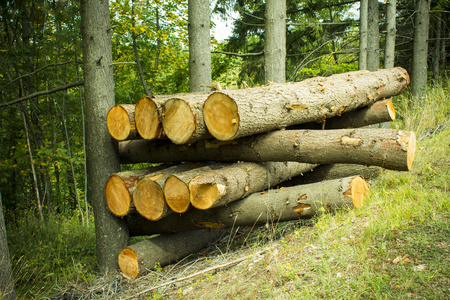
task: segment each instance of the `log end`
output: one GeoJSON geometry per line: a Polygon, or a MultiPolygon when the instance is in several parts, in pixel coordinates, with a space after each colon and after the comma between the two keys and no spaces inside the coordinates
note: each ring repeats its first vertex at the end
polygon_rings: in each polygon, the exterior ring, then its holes
{"type": "Polygon", "coordinates": [[[107,119],[106,121],[108,130],[112,137],[117,140],[125,140],[129,136],[132,129],[134,129],[134,125],[131,125],[128,115],[128,113],[124,108],[119,105],[114,105],[109,111],[107,115],[107,119]]]}
{"type": "Polygon", "coordinates": [[[357,176],[352,179],[349,182],[350,189],[344,193],[344,196],[350,196],[353,202],[353,205],[357,208],[359,208],[363,206],[366,198],[368,190],[368,186],[366,182],[362,177],[358,176],[357,176]]]}
{"type": "Polygon", "coordinates": [[[152,139],[159,138],[162,132],[162,128],[159,119],[159,114],[157,105],[151,97],[145,96],[140,99],[136,105],[135,112],[135,118],[136,128],[140,136],[145,139],[152,139]]]}
{"type": "Polygon", "coordinates": [[[233,139],[239,129],[240,119],[236,102],[228,96],[220,92],[215,92],[208,97],[203,106],[203,115],[206,126],[211,135],[220,140],[225,141],[233,139]]]}
{"type": "Polygon", "coordinates": [[[409,132],[409,136],[407,144],[407,164],[408,170],[409,172],[412,168],[412,165],[414,160],[416,148],[416,137],[414,132],[409,132]]]}
{"type": "Polygon", "coordinates": [[[164,195],[167,204],[174,212],[178,213],[182,213],[186,212],[189,206],[190,202],[190,195],[188,187],[184,182],[173,175],[171,175],[166,179],[164,187],[164,195]]]}
{"type": "Polygon", "coordinates": [[[220,195],[219,187],[217,184],[209,182],[201,183],[195,183],[195,177],[189,184],[190,197],[190,201],[193,206],[198,209],[204,210],[209,209],[213,206],[218,199],[220,195]]]}
{"type": "Polygon", "coordinates": [[[131,248],[124,248],[120,253],[118,257],[118,261],[119,267],[122,273],[131,278],[135,278],[138,276],[139,272],[139,265],[137,255],[131,248]]]}
{"type": "Polygon", "coordinates": [[[174,98],[169,100],[165,102],[162,108],[162,124],[166,135],[173,143],[178,144],[184,144],[191,138],[194,133],[196,129],[196,119],[195,114],[192,110],[188,103],[181,99],[174,98]]]}
{"type": "Polygon", "coordinates": [[[125,183],[120,176],[112,175],[108,180],[105,186],[105,192],[106,202],[109,209],[115,216],[122,217],[126,215],[129,211],[131,203],[131,196],[129,192],[125,183]]]}
{"type": "Polygon", "coordinates": [[[391,100],[388,99],[386,102],[386,106],[387,106],[388,113],[392,121],[396,120],[396,114],[394,106],[391,100]]]}
{"type": "Polygon", "coordinates": [[[133,194],[133,202],[139,214],[140,214],[147,219],[154,221],[158,220],[164,216],[165,210],[165,202],[162,189],[159,184],[158,184],[150,178],[144,177],[137,182],[136,189],[133,194]]]}

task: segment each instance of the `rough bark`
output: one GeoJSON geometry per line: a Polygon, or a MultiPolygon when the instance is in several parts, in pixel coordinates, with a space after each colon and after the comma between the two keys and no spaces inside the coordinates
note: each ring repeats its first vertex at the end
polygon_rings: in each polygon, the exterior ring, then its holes
{"type": "Polygon", "coordinates": [[[17,299],[16,292],[15,292],[13,275],[11,267],[11,263],[8,246],[6,229],[4,219],[1,194],[0,192],[0,275],[0,298],[6,300],[13,300],[17,299]]]}
{"type": "Polygon", "coordinates": [[[432,67],[433,78],[434,82],[438,82],[440,75],[440,71],[441,53],[441,48],[440,41],[441,43],[441,38],[445,38],[445,36],[441,35],[442,29],[442,22],[441,17],[442,19],[442,14],[438,14],[438,18],[436,21],[436,28],[434,48],[433,55],[433,69],[432,67]]]}
{"type": "Polygon", "coordinates": [[[220,236],[226,232],[225,230],[210,230],[197,230],[172,234],[161,235],[136,243],[125,248],[121,251],[118,257],[119,266],[123,274],[131,278],[135,278],[147,271],[173,263],[180,259],[205,247],[210,243],[215,242],[220,236]]]}
{"type": "Polygon", "coordinates": [[[182,94],[179,94],[164,103],[162,107],[162,122],[165,133],[170,140],[176,144],[192,143],[200,139],[210,138],[211,136],[207,130],[206,126],[203,119],[202,108],[203,104],[210,93],[206,92],[201,93],[182,94]]]}
{"type": "Polygon", "coordinates": [[[126,246],[129,236],[125,221],[112,215],[107,207],[103,189],[109,176],[119,171],[120,167],[116,146],[107,129],[106,118],[108,111],[114,104],[114,85],[111,43],[111,30],[109,8],[109,1],[81,0],[81,28],[83,43],[83,64],[85,84],[86,110],[86,138],[87,160],[88,197],[93,207],[95,217],[97,261],[101,272],[110,272],[118,269],[117,254],[126,246]]]}
{"type": "Polygon", "coordinates": [[[192,170],[171,175],[165,181],[163,190],[165,199],[168,206],[176,213],[182,213],[186,212],[189,207],[190,203],[190,194],[188,185],[191,180],[202,173],[213,170],[225,167],[231,164],[219,163],[215,163],[209,165],[198,168],[192,170]]]}
{"type": "Polygon", "coordinates": [[[414,159],[416,138],[414,132],[391,129],[363,128],[359,129],[346,129],[321,131],[317,130],[282,130],[226,142],[211,140],[199,141],[189,146],[185,145],[178,146],[170,143],[154,143],[143,141],[132,141],[122,142],[120,146],[121,159],[123,163],[182,161],[202,161],[206,160],[225,161],[293,161],[316,164],[349,163],[380,166],[388,169],[399,170],[410,170],[414,159]]]}
{"type": "Polygon", "coordinates": [[[274,82],[285,83],[286,47],[286,0],[267,0],[265,10],[265,33],[264,56],[265,60],[264,64],[265,76],[265,82],[274,82]]]}
{"type": "Polygon", "coordinates": [[[384,68],[388,69],[394,67],[395,59],[395,49],[396,27],[396,0],[390,0],[386,1],[386,5],[387,3],[386,12],[386,40],[384,58],[384,68]]]}
{"type": "Polygon", "coordinates": [[[375,71],[380,68],[379,49],[379,5],[378,0],[368,0],[368,35],[367,58],[367,69],[371,71],[375,71]]]}
{"type": "Polygon", "coordinates": [[[359,71],[333,75],[329,77],[318,77],[295,83],[276,84],[260,87],[237,90],[230,90],[212,93],[205,102],[203,108],[204,120],[209,132],[216,138],[223,141],[282,128],[292,125],[323,120],[355,109],[369,105],[379,100],[403,93],[409,83],[409,74],[402,68],[394,68],[387,70],[383,69],[375,72],[359,71]]]}
{"type": "Polygon", "coordinates": [[[152,96],[143,96],[137,103],[135,107],[135,112],[136,127],[137,131],[142,138],[148,140],[161,138],[163,134],[162,126],[160,120],[160,113],[159,111],[160,105],[156,102],[159,101],[152,96]]]}
{"type": "Polygon", "coordinates": [[[141,138],[138,133],[136,129],[135,116],[135,106],[130,104],[124,104],[120,105],[116,105],[111,108],[108,113],[106,122],[108,130],[112,137],[117,140],[126,140],[137,139],[141,138]]]}
{"type": "Polygon", "coordinates": [[[363,205],[368,188],[366,183],[361,177],[356,176],[310,184],[284,188],[260,193],[256,193],[239,201],[231,203],[227,206],[206,210],[190,210],[181,216],[173,214],[157,222],[149,222],[138,215],[128,215],[128,222],[131,235],[149,235],[157,233],[167,233],[209,228],[223,228],[241,226],[251,226],[295,220],[302,218],[310,218],[321,211],[333,211],[342,207],[359,207],[363,205]]]}
{"type": "Polygon", "coordinates": [[[135,189],[132,196],[133,198],[133,203],[137,212],[146,218],[153,221],[159,220],[161,218],[166,216],[172,212],[167,205],[163,194],[164,183],[169,176],[175,174],[183,172],[203,166],[209,163],[203,162],[199,162],[195,163],[186,163],[167,168],[161,171],[150,174],[137,180],[135,189]]]}
{"type": "Polygon", "coordinates": [[[206,87],[201,86],[211,84],[211,64],[210,41],[210,15],[209,0],[188,0],[188,22],[189,44],[189,63],[190,85],[190,92],[206,91],[210,89],[206,87]]]}
{"type": "Polygon", "coordinates": [[[429,21],[430,0],[418,0],[415,16],[415,25],[413,45],[413,57],[411,79],[411,93],[415,96],[424,96],[427,84],[428,54],[429,21]]]}
{"type": "Polygon", "coordinates": [[[313,183],[328,180],[332,180],[352,176],[361,176],[365,180],[370,180],[375,178],[379,176],[382,171],[382,167],[372,166],[368,166],[353,164],[328,164],[324,165],[320,165],[311,170],[282,183],[281,186],[292,186],[313,183]]]}
{"type": "Polygon", "coordinates": [[[368,0],[361,0],[360,3],[360,24],[359,31],[360,35],[359,48],[359,70],[366,70],[367,68],[367,58],[368,36],[368,0]]]}
{"type": "Polygon", "coordinates": [[[322,122],[318,122],[306,123],[289,127],[287,129],[330,129],[353,128],[358,128],[371,125],[395,120],[396,116],[394,107],[391,101],[388,99],[386,100],[379,101],[367,107],[360,108],[356,110],[345,113],[340,116],[336,116],[332,118],[323,120],[322,122]]]}
{"type": "Polygon", "coordinates": [[[294,162],[271,162],[261,163],[244,162],[234,164],[231,166],[207,172],[197,176],[189,182],[190,202],[195,208],[204,210],[216,207],[228,205],[229,203],[250,195],[257,192],[265,190],[291,178],[307,172],[314,168],[315,164],[306,164],[294,162]]]}

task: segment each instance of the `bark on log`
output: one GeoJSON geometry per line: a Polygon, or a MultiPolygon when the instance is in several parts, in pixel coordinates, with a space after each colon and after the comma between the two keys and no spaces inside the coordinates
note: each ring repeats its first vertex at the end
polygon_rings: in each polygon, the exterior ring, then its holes
{"type": "Polygon", "coordinates": [[[225,230],[194,230],[196,231],[180,232],[182,233],[161,235],[153,238],[136,243],[125,248],[119,253],[118,260],[119,266],[122,273],[131,278],[135,278],[142,274],[146,271],[154,269],[159,265],[161,267],[172,263],[190,254],[200,250],[209,244],[215,242],[220,236],[226,232],[225,230]]]}
{"type": "Polygon", "coordinates": [[[345,113],[340,116],[337,116],[317,122],[307,123],[296,125],[286,128],[289,129],[331,129],[354,128],[358,128],[370,125],[393,121],[396,117],[395,109],[390,99],[379,101],[367,107],[360,108],[356,110],[345,113]]]}
{"type": "Polygon", "coordinates": [[[161,218],[166,216],[172,212],[167,205],[165,200],[162,186],[167,178],[171,175],[201,167],[210,163],[204,162],[198,162],[196,163],[186,163],[170,167],[160,171],[145,176],[139,179],[136,183],[136,187],[133,193],[133,203],[137,212],[146,218],[153,221],[159,220],[161,218]]]}
{"type": "Polygon", "coordinates": [[[135,110],[135,106],[130,104],[124,104],[120,105],[116,105],[111,108],[108,113],[106,122],[107,126],[109,132],[113,138],[120,141],[124,140],[139,139],[140,137],[136,129],[136,126],[134,114],[135,110]]]}
{"type": "Polygon", "coordinates": [[[132,197],[136,188],[137,181],[145,177],[155,180],[157,180],[165,176],[168,176],[177,172],[182,172],[202,166],[202,163],[185,163],[180,165],[172,166],[164,165],[148,167],[146,168],[116,173],[111,175],[105,186],[105,195],[107,205],[111,213],[119,217],[122,217],[129,213],[132,206],[132,197]]]}
{"type": "Polygon", "coordinates": [[[179,94],[164,103],[162,107],[162,122],[165,133],[172,142],[176,144],[180,144],[191,143],[201,139],[211,138],[203,120],[202,107],[206,99],[211,94],[208,92],[199,93],[185,94],[179,94]]]}
{"type": "Polygon", "coordinates": [[[188,185],[191,180],[202,173],[213,170],[225,167],[231,164],[219,163],[209,165],[205,166],[184,172],[176,174],[170,175],[166,180],[164,184],[164,195],[166,202],[171,209],[176,213],[182,213],[186,212],[189,207],[190,203],[190,194],[188,185]]]}
{"type": "Polygon", "coordinates": [[[162,126],[159,117],[160,117],[159,106],[156,101],[157,101],[154,97],[144,96],[137,103],[135,107],[135,112],[136,128],[140,136],[144,139],[148,139],[148,140],[161,138],[162,133],[162,126]]]}
{"type": "Polygon", "coordinates": [[[315,130],[282,130],[226,142],[211,140],[199,141],[189,146],[183,145],[179,146],[167,143],[156,143],[137,141],[120,142],[119,149],[122,163],[182,161],[199,161],[204,160],[227,161],[293,161],[317,164],[348,163],[379,166],[389,169],[406,171],[410,170],[414,159],[416,138],[413,132],[392,129],[363,128],[359,129],[346,129],[321,131],[315,130]]]}
{"type": "Polygon", "coordinates": [[[295,176],[305,173],[312,169],[317,165],[294,162],[270,162],[264,163],[245,162],[234,164],[231,166],[207,172],[195,177],[189,182],[190,200],[191,204],[198,209],[204,210],[216,207],[228,205],[229,203],[250,195],[254,193],[268,189],[295,176]]]}
{"type": "Polygon", "coordinates": [[[384,69],[373,72],[365,71],[358,71],[333,75],[327,78],[318,77],[295,83],[281,84],[274,84],[267,86],[247,89],[222,91],[211,94],[205,102],[203,108],[204,120],[209,132],[217,139],[225,141],[282,128],[292,125],[323,120],[373,103],[379,100],[397,95],[403,92],[409,83],[409,74],[402,68],[398,67],[391,69],[384,69]]]}
{"type": "Polygon", "coordinates": [[[131,236],[178,232],[197,229],[214,228],[224,228],[236,226],[251,226],[295,220],[302,218],[310,218],[321,211],[332,211],[344,207],[361,207],[364,203],[368,188],[366,182],[361,177],[357,176],[285,188],[254,194],[241,200],[231,203],[227,206],[215,208],[208,210],[190,210],[181,216],[173,214],[156,222],[150,222],[138,215],[128,215],[127,220],[131,236]]]}
{"type": "Polygon", "coordinates": [[[281,186],[292,186],[317,182],[326,180],[330,180],[342,178],[352,176],[361,176],[365,180],[370,180],[375,178],[379,176],[382,171],[382,167],[372,166],[368,166],[353,164],[327,164],[325,165],[320,165],[311,170],[282,183],[281,186]]]}

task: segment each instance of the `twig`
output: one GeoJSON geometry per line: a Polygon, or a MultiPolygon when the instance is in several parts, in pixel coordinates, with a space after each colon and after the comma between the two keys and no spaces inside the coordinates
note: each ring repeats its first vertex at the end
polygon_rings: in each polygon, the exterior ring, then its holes
{"type": "Polygon", "coordinates": [[[122,299],[125,300],[132,299],[149,292],[158,289],[162,287],[192,278],[203,274],[211,271],[227,267],[236,264],[249,258],[258,255],[260,255],[265,252],[275,247],[276,246],[271,246],[252,254],[235,260],[230,262],[219,265],[214,266],[184,277],[167,282],[154,287],[149,288],[129,297],[122,299]]]}
{"type": "Polygon", "coordinates": [[[259,56],[264,55],[264,53],[263,51],[255,53],[245,53],[243,54],[230,52],[218,51],[211,51],[211,53],[225,54],[226,55],[242,57],[255,56],[259,56]]]}

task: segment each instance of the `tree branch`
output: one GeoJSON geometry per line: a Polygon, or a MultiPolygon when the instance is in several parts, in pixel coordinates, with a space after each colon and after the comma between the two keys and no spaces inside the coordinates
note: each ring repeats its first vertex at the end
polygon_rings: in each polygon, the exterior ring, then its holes
{"type": "Polygon", "coordinates": [[[79,81],[77,82],[73,82],[66,85],[62,86],[49,90],[41,91],[34,93],[28,95],[8,102],[2,103],[0,103],[0,107],[3,107],[13,105],[38,96],[46,95],[55,93],[59,91],[70,89],[70,88],[79,86],[84,85],[84,81],[79,81]]]}
{"type": "Polygon", "coordinates": [[[230,52],[218,51],[211,51],[211,53],[215,53],[228,55],[241,57],[256,56],[260,56],[264,55],[264,53],[263,51],[255,53],[247,53],[243,54],[230,52]]]}

